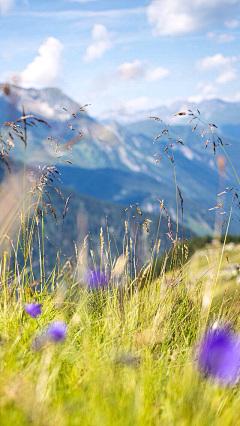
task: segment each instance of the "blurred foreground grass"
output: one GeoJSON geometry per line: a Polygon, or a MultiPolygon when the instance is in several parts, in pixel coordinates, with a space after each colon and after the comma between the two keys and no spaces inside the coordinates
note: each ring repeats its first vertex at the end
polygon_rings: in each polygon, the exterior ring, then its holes
{"type": "MultiPolygon", "coordinates": [[[[190,285],[195,285],[198,283],[204,284],[204,294],[203,303],[207,305],[209,303],[213,289],[213,285],[222,249],[222,244],[217,240],[211,244],[207,244],[204,248],[195,252],[190,261],[188,267],[188,277],[190,285]]],[[[218,277],[216,289],[214,293],[214,304],[221,303],[223,298],[239,299],[240,279],[239,260],[240,248],[240,244],[235,244],[231,242],[225,245],[219,276],[218,277]]]]}
{"type": "MultiPolygon", "coordinates": [[[[177,275],[175,270],[171,280],[164,276],[140,289],[136,283],[126,289],[122,288],[95,292],[82,288],[73,296],[74,282],[60,286],[50,294],[38,294],[37,299],[43,306],[42,315],[33,320],[24,310],[25,301],[29,298],[26,292],[18,295],[3,292],[1,298],[0,325],[0,426],[22,425],[57,426],[72,425],[130,425],[217,425],[227,426],[240,424],[239,414],[240,398],[237,386],[225,388],[201,376],[196,367],[196,346],[205,326],[207,311],[204,297],[209,285],[206,271],[211,270],[212,259],[219,256],[219,247],[210,246],[195,254],[190,262],[177,275]],[[34,341],[51,321],[56,319],[66,321],[68,328],[66,340],[56,345],[47,344],[38,351],[34,350],[34,341]]],[[[224,297],[221,274],[208,323],[223,319],[239,330],[239,312],[236,277],[229,280],[234,297],[224,297]]],[[[229,263],[237,261],[239,254],[239,246],[232,246],[231,254],[228,246],[229,263]]],[[[228,266],[223,263],[222,270],[228,266]]]]}

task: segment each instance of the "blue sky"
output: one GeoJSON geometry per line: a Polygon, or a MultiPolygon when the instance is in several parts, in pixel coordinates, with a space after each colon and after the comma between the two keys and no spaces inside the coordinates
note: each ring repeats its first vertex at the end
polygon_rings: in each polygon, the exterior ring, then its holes
{"type": "Polygon", "coordinates": [[[185,99],[199,102],[203,99],[218,98],[231,101],[240,101],[240,0],[155,0],[0,0],[0,82],[13,81],[24,87],[58,87],[79,103],[91,103],[89,113],[98,117],[110,110],[137,111],[172,102],[178,99],[185,99]]]}

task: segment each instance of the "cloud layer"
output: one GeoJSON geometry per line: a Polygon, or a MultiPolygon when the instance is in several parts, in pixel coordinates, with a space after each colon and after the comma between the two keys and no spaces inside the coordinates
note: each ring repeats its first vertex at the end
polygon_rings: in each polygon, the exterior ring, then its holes
{"type": "Polygon", "coordinates": [[[156,35],[171,35],[175,36],[192,33],[196,33],[213,25],[223,24],[224,21],[228,26],[233,28],[237,21],[234,19],[237,13],[240,9],[240,0],[197,0],[190,2],[191,1],[175,0],[153,0],[147,8],[147,17],[149,22],[153,27],[153,33],[156,35]]]}
{"type": "Polygon", "coordinates": [[[87,48],[86,53],[83,59],[87,62],[93,60],[97,58],[101,58],[105,52],[113,47],[113,43],[112,43],[110,34],[105,26],[100,24],[95,24],[92,30],[92,42],[87,48]]]}
{"type": "Polygon", "coordinates": [[[38,51],[39,54],[35,57],[33,61],[26,67],[26,69],[19,74],[20,82],[22,86],[27,88],[30,87],[41,88],[50,86],[54,84],[59,74],[60,70],[61,58],[61,54],[63,46],[58,39],[51,37],[49,37],[44,44],[41,45],[38,51]]]}

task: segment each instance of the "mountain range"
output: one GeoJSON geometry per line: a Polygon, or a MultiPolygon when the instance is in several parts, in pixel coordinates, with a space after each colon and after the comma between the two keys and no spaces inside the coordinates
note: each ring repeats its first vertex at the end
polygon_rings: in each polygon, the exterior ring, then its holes
{"type": "MultiPolygon", "coordinates": [[[[204,101],[198,105],[182,102],[169,107],[163,107],[150,111],[144,111],[145,118],[134,122],[131,116],[128,123],[124,120],[119,123],[111,118],[107,121],[101,122],[90,116],[91,106],[84,107],[82,111],[79,105],[71,100],[58,89],[24,89],[9,85],[7,92],[3,85],[0,96],[0,114],[2,123],[17,120],[22,114],[22,104],[26,114],[31,114],[48,122],[49,127],[40,122],[38,127],[32,126],[29,119],[27,147],[27,163],[35,168],[41,165],[51,162],[55,144],[59,144],[58,155],[63,155],[64,161],[57,163],[57,167],[64,177],[64,184],[77,193],[103,200],[109,203],[120,204],[125,207],[138,202],[142,210],[153,213],[159,213],[159,200],[163,200],[172,220],[176,222],[176,194],[178,198],[178,221],[181,222],[181,202],[175,185],[179,188],[183,201],[183,223],[185,228],[198,235],[211,234],[216,220],[216,211],[220,218],[218,210],[209,210],[222,201],[225,195],[227,209],[232,195],[226,194],[218,197],[217,194],[224,191],[226,187],[235,186],[237,182],[232,169],[227,162],[221,169],[219,160],[222,156],[221,146],[217,147],[215,156],[213,152],[211,136],[205,129],[204,137],[200,137],[205,126],[201,123],[192,131],[194,123],[187,124],[191,116],[171,116],[177,112],[191,110],[204,121],[218,125],[216,131],[223,142],[232,146],[224,146],[237,172],[239,154],[240,104],[223,102],[218,100],[204,101]],[[164,134],[153,143],[155,136],[161,134],[167,126],[161,122],[147,117],[152,115],[166,121],[171,118],[168,134],[164,134]],[[211,138],[206,149],[205,147],[207,138],[211,138]],[[74,167],[69,165],[68,161],[74,162],[74,167]],[[176,181],[173,173],[175,164],[176,181]]],[[[16,161],[23,161],[23,144],[21,140],[14,140],[14,146],[11,152],[16,161]]],[[[229,228],[232,233],[238,233],[238,223],[234,220],[229,228]]]]}
{"type": "MultiPolygon", "coordinates": [[[[203,119],[211,123],[217,121],[219,127],[231,125],[232,126],[239,126],[240,102],[226,102],[220,99],[211,99],[209,100],[203,100],[199,103],[183,100],[179,100],[167,105],[161,105],[157,107],[145,110],[138,109],[138,111],[123,110],[117,110],[107,111],[100,116],[99,118],[102,122],[107,123],[111,120],[117,121],[123,125],[126,125],[130,123],[141,122],[150,116],[155,116],[160,117],[164,122],[173,121],[173,115],[178,111],[186,111],[189,109],[195,112],[199,110],[203,119]]],[[[174,123],[183,124],[181,117],[179,117],[179,121],[175,116],[174,123]]]]}

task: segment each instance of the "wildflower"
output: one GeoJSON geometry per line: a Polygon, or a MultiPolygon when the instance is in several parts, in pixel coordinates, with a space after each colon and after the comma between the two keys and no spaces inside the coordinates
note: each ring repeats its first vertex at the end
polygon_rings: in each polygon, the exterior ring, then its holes
{"type": "Polygon", "coordinates": [[[198,357],[198,367],[206,376],[214,378],[225,384],[232,384],[238,379],[240,371],[240,341],[239,336],[232,332],[226,327],[222,327],[219,329],[209,329],[200,343],[198,357]]]}
{"type": "Polygon", "coordinates": [[[51,341],[55,342],[59,342],[63,340],[64,340],[67,331],[67,327],[65,323],[61,321],[56,321],[52,323],[51,323],[46,332],[46,338],[51,341]]]}
{"type": "Polygon", "coordinates": [[[63,341],[65,338],[67,330],[67,326],[64,322],[60,321],[54,321],[56,322],[52,322],[46,330],[38,334],[35,338],[33,342],[33,346],[32,346],[35,351],[38,351],[45,346],[48,342],[52,342],[57,343],[63,341]]]}
{"type": "Polygon", "coordinates": [[[27,314],[28,314],[32,317],[35,318],[39,315],[41,314],[41,306],[40,304],[30,303],[28,304],[26,304],[24,308],[27,314]]]}
{"type": "Polygon", "coordinates": [[[104,272],[99,269],[95,270],[89,270],[86,276],[86,280],[88,287],[92,289],[93,290],[98,290],[99,288],[103,288],[107,286],[108,285],[108,281],[106,276],[104,272]]]}

